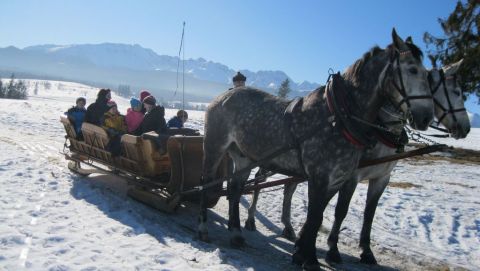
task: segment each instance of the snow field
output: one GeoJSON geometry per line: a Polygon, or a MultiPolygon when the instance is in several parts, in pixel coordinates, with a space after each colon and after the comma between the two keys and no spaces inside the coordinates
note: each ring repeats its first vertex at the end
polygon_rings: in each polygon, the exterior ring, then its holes
{"type": "MultiPolygon", "coordinates": [[[[243,250],[230,249],[226,226],[228,215],[228,204],[223,197],[209,215],[209,227],[212,244],[206,244],[195,240],[197,206],[188,204],[175,215],[166,215],[127,198],[125,181],[114,176],[99,175],[83,178],[70,173],[66,167],[66,162],[59,152],[63,148],[64,132],[58,118],[74,103],[76,96],[87,96],[87,104],[94,100],[98,89],[74,83],[52,81],[52,88],[46,91],[41,83],[38,94],[25,101],[0,99],[0,198],[0,270],[257,270],[299,270],[289,262],[293,244],[279,236],[283,227],[280,220],[283,195],[281,190],[269,189],[260,194],[257,217],[257,232],[243,232],[248,246],[243,250]]],[[[480,201],[478,197],[480,182],[480,167],[474,164],[454,164],[444,161],[404,160],[395,168],[391,181],[380,201],[372,231],[372,248],[380,265],[377,270],[430,270],[462,268],[476,270],[480,268],[480,201]],[[404,184],[404,188],[393,185],[404,184]]],[[[355,270],[367,270],[371,268],[357,263],[360,250],[357,248],[368,184],[360,183],[355,193],[340,236],[339,248],[345,263],[336,267],[325,266],[326,269],[355,270]]],[[[292,207],[292,222],[297,233],[305,220],[307,205],[307,184],[301,184],[294,195],[292,207]]],[[[323,259],[327,248],[326,241],[334,216],[336,196],[326,209],[323,227],[317,241],[319,260],[323,259]]],[[[477,149],[480,129],[474,129],[465,141],[449,139],[448,144],[477,149]]],[[[188,111],[190,118],[187,127],[203,130],[203,112],[188,111]]],[[[241,220],[245,222],[250,196],[244,196],[241,202],[241,220]]],[[[121,112],[126,112],[130,102],[113,94],[121,112]]],[[[166,109],[166,120],[176,114],[176,110],[166,109]]]]}

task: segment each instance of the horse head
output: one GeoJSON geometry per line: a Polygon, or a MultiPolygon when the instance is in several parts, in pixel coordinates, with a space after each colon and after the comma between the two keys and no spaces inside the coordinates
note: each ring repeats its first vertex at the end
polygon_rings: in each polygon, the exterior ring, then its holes
{"type": "Polygon", "coordinates": [[[428,81],[427,77],[428,73],[422,63],[422,52],[408,37],[406,41],[402,40],[393,28],[392,35],[393,43],[386,48],[389,54],[390,60],[384,71],[381,88],[390,100],[408,119],[412,127],[419,130],[426,130],[433,119],[433,103],[428,81]]]}
{"type": "Polygon", "coordinates": [[[437,119],[437,124],[443,124],[449,131],[454,138],[458,139],[466,137],[470,130],[470,122],[464,105],[463,92],[457,80],[457,72],[463,61],[463,59],[448,66],[443,67],[440,69],[435,68],[436,64],[429,72],[428,77],[435,106],[435,116],[437,119]]]}
{"type": "Polygon", "coordinates": [[[344,78],[352,84],[350,85],[362,91],[354,91],[354,96],[364,110],[362,117],[368,121],[376,120],[380,108],[384,105],[389,103],[393,104],[398,111],[402,113],[402,119],[408,119],[413,128],[421,130],[426,130],[433,119],[433,104],[427,77],[427,71],[422,63],[422,51],[410,41],[404,43],[393,28],[392,35],[393,43],[383,50],[376,46],[344,71],[344,78]]]}

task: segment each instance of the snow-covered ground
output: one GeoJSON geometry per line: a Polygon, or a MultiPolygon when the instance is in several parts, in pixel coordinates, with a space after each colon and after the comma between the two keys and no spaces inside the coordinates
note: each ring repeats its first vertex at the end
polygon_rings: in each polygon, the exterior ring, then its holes
{"type": "MultiPolygon", "coordinates": [[[[280,237],[282,226],[280,221],[282,194],[281,190],[269,189],[259,197],[256,232],[244,231],[248,246],[241,250],[229,248],[226,225],[228,210],[227,202],[222,198],[210,214],[210,232],[213,243],[207,244],[195,240],[196,214],[198,207],[189,204],[173,215],[164,214],[127,198],[125,194],[126,186],[124,181],[115,176],[95,175],[85,178],[74,175],[66,167],[66,163],[59,151],[63,148],[64,132],[58,117],[71,106],[77,96],[86,96],[89,103],[94,100],[98,89],[74,83],[52,82],[52,88],[46,91],[41,83],[38,95],[33,95],[27,100],[0,100],[0,270],[267,270],[299,270],[289,263],[294,244],[280,237]]],[[[372,232],[372,246],[379,262],[378,270],[446,270],[460,268],[480,270],[480,167],[475,164],[452,164],[445,161],[413,160],[400,161],[392,176],[393,185],[388,187],[380,202],[372,232]]],[[[333,268],[325,265],[325,269],[351,270],[368,270],[372,267],[356,263],[360,251],[357,247],[367,188],[367,184],[361,183],[356,191],[340,237],[339,248],[346,262],[333,268]]],[[[293,197],[292,220],[297,233],[305,219],[307,202],[307,187],[302,183],[293,197]]],[[[326,250],[326,232],[332,224],[335,202],[335,197],[326,210],[324,228],[317,239],[318,257],[323,260],[326,250]]],[[[468,138],[462,141],[447,141],[451,145],[479,149],[480,129],[473,129],[468,138]]],[[[203,130],[203,111],[190,111],[187,126],[203,130]]],[[[113,95],[122,113],[129,107],[127,99],[113,95]]],[[[246,208],[251,197],[246,196],[242,201],[242,220],[246,219],[246,208]]],[[[176,111],[166,109],[166,119],[172,117],[176,111]]]]}

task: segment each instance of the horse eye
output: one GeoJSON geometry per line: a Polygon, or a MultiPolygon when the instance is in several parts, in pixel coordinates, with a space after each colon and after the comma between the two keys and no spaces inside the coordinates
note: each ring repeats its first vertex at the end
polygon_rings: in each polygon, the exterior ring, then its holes
{"type": "Polygon", "coordinates": [[[417,68],[412,68],[414,67],[410,68],[409,69],[408,71],[412,74],[417,74],[418,72],[417,68]]]}

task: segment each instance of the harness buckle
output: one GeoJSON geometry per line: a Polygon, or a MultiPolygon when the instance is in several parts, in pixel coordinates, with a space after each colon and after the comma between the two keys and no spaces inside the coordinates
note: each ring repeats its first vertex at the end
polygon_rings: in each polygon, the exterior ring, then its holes
{"type": "Polygon", "coordinates": [[[335,115],[332,115],[328,117],[327,120],[328,122],[332,123],[333,126],[335,126],[335,115]]]}

